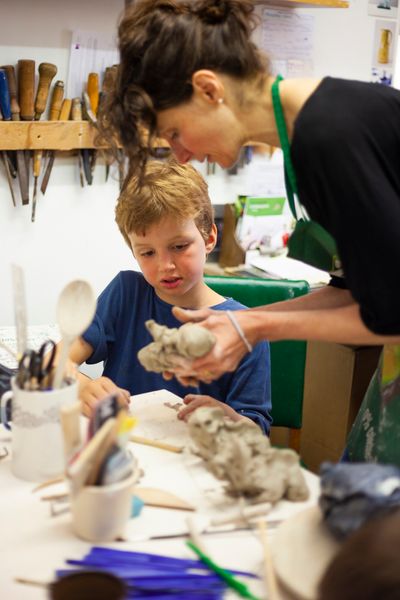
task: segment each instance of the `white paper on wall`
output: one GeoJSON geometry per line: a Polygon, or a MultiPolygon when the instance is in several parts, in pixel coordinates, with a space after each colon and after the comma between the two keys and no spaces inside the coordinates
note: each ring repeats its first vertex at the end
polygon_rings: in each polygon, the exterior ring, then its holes
{"type": "Polygon", "coordinates": [[[70,98],[81,97],[86,88],[87,77],[90,72],[95,72],[99,74],[100,84],[106,68],[119,62],[119,55],[114,37],[102,35],[94,32],[75,30],[72,34],[66,90],[66,97],[70,98]]]}
{"type": "Polygon", "coordinates": [[[267,54],[271,61],[273,73],[280,74],[285,77],[313,76],[314,27],[316,18],[312,15],[301,14],[292,9],[279,9],[265,8],[262,12],[261,35],[261,47],[267,54]]]}

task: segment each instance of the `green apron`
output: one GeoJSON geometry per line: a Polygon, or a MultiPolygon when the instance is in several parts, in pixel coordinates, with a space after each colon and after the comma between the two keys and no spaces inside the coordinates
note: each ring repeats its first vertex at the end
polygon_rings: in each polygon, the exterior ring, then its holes
{"type": "Polygon", "coordinates": [[[347,459],[353,462],[374,462],[386,464],[394,464],[400,467],[400,345],[385,345],[381,355],[378,367],[372,378],[364,399],[349,436],[347,446],[347,459]]]}
{"type": "MultiPolygon", "coordinates": [[[[344,457],[352,462],[374,462],[395,464],[400,467],[400,345],[385,345],[381,355],[379,365],[373,376],[350,434],[344,457]]],[[[331,235],[317,223],[306,218],[298,218],[296,210],[294,196],[297,192],[296,176],[290,155],[290,146],[282,107],[279,94],[279,84],[283,77],[278,75],[272,86],[272,98],[275,118],[284,158],[285,182],[290,209],[296,221],[296,226],[289,241],[289,256],[321,269],[331,272],[340,267],[340,263],[335,242],[331,235]]]]}

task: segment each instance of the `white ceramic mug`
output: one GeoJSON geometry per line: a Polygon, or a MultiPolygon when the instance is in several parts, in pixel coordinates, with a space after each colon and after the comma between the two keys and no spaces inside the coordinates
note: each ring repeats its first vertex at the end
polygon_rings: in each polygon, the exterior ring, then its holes
{"type": "Polygon", "coordinates": [[[60,418],[60,408],[65,405],[76,402],[78,397],[78,386],[76,380],[70,380],[69,385],[55,390],[32,391],[21,389],[16,383],[16,379],[12,378],[10,391],[4,393],[1,399],[1,423],[12,432],[12,455],[11,468],[14,475],[22,479],[37,482],[42,482],[62,474],[65,468],[63,439],[60,418]],[[12,420],[9,424],[7,417],[7,406],[11,402],[11,410],[12,420]]]}
{"type": "Polygon", "coordinates": [[[103,542],[112,541],[123,536],[126,525],[132,514],[132,503],[134,491],[134,486],[139,476],[139,469],[135,467],[133,473],[121,481],[109,485],[89,486],[83,486],[76,494],[72,493],[70,500],[74,531],[77,536],[85,540],[93,542],[103,542]]]}

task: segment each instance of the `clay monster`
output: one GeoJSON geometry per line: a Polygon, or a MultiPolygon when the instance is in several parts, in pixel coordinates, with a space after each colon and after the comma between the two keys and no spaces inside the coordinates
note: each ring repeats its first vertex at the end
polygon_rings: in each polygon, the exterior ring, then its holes
{"type": "Polygon", "coordinates": [[[188,421],[189,433],[196,446],[196,451],[204,460],[209,470],[219,479],[227,481],[226,492],[233,496],[243,496],[254,502],[269,502],[274,503],[283,498],[293,501],[302,501],[308,499],[309,491],[300,468],[298,455],[292,449],[279,449],[271,447],[269,440],[256,425],[244,420],[235,422],[225,418],[222,409],[215,407],[200,407],[190,417],[188,421]]]}
{"type": "Polygon", "coordinates": [[[162,372],[172,369],[176,364],[177,357],[188,359],[192,359],[200,357],[208,353],[215,343],[215,336],[210,332],[197,324],[191,323],[187,323],[178,328],[169,328],[165,326],[157,324],[154,320],[149,320],[145,323],[148,330],[153,337],[154,341],[141,349],[138,353],[138,359],[147,371],[162,372]]]}

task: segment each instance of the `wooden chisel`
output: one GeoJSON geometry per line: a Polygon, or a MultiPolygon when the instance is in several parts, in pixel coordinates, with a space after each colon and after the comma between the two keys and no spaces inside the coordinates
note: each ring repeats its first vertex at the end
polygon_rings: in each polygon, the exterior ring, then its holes
{"type": "MultiPolygon", "coordinates": [[[[98,112],[101,111],[105,101],[108,93],[114,88],[117,74],[117,68],[114,64],[114,66],[106,68],[103,80],[102,87],[100,95],[98,112]]],[[[112,161],[112,153],[104,151],[105,163],[106,161],[105,170],[105,181],[107,182],[109,175],[110,168],[110,164],[112,161]]]]}
{"type": "MultiPolygon", "coordinates": [[[[62,103],[64,92],[64,81],[58,80],[55,84],[53,88],[50,106],[49,115],[49,120],[51,121],[58,120],[60,115],[62,103]]],[[[55,155],[55,151],[53,150],[49,152],[49,157],[45,172],[42,180],[41,187],[41,193],[45,194],[50,176],[52,168],[54,163],[55,155]]]]}
{"type": "Polygon", "coordinates": [[[61,109],[58,121],[68,121],[70,118],[71,109],[72,105],[72,100],[70,99],[64,99],[62,103],[61,109]]]}
{"type": "Polygon", "coordinates": [[[87,91],[90,101],[91,108],[95,116],[97,116],[98,107],[99,103],[99,78],[98,73],[92,72],[88,76],[87,87],[87,91]]]}
{"type": "MultiPolygon", "coordinates": [[[[89,99],[92,112],[97,119],[97,115],[99,103],[99,78],[98,73],[92,72],[88,74],[87,88],[87,92],[89,99]]],[[[90,150],[90,169],[92,177],[97,159],[97,151],[97,149],[90,150]]]]}
{"type": "MultiPolygon", "coordinates": [[[[20,116],[21,120],[29,121],[33,121],[35,113],[34,106],[35,82],[35,61],[23,59],[18,61],[18,100],[20,108],[20,116]]],[[[27,188],[29,188],[29,173],[30,151],[26,150],[24,154],[25,158],[27,178],[27,188]]],[[[29,191],[28,196],[22,199],[23,204],[29,204],[29,191]]]]}
{"type": "MultiPolygon", "coordinates": [[[[91,185],[93,181],[91,166],[91,152],[87,147],[82,150],[82,155],[84,172],[87,183],[91,185]]],[[[94,125],[96,124],[97,120],[95,115],[92,110],[90,100],[87,92],[83,92],[83,97],[84,119],[90,121],[94,125]]]]}
{"type": "MultiPolygon", "coordinates": [[[[81,101],[79,97],[75,97],[77,98],[72,99],[71,116],[71,120],[76,121],[82,121],[82,110],[81,101]]],[[[78,149],[78,159],[79,171],[80,183],[81,187],[84,187],[84,183],[83,164],[82,150],[78,149]]]]}
{"type": "MultiPolygon", "coordinates": [[[[8,86],[8,82],[5,70],[0,69],[0,107],[3,119],[6,120],[11,120],[11,113],[9,91],[8,86]]],[[[13,205],[16,206],[16,202],[13,187],[11,174],[9,165],[7,155],[5,151],[1,151],[1,155],[5,170],[7,179],[11,194],[13,205]]]]}
{"type": "MultiPolygon", "coordinates": [[[[87,93],[89,100],[91,112],[94,116],[94,120],[88,112],[89,119],[93,123],[97,122],[97,113],[99,105],[100,92],[99,87],[99,77],[98,73],[89,73],[88,77],[87,86],[87,93]]],[[[89,158],[89,165],[92,181],[93,179],[93,172],[96,165],[97,155],[97,150],[88,150],[89,158]]]]}
{"type": "Polygon", "coordinates": [[[36,207],[37,197],[37,186],[38,178],[40,174],[43,151],[41,150],[35,150],[33,158],[33,166],[34,188],[32,202],[32,206],[31,221],[34,222],[35,220],[36,207]]]}
{"type": "Polygon", "coordinates": [[[38,68],[39,75],[39,79],[34,108],[35,110],[35,120],[39,120],[46,108],[51,83],[57,72],[57,66],[51,63],[41,63],[38,68]]]}
{"type": "MultiPolygon", "coordinates": [[[[16,155],[15,151],[6,151],[7,161],[9,166],[10,174],[14,180],[17,176],[17,172],[16,155]]],[[[10,91],[9,88],[8,79],[7,68],[9,68],[9,66],[0,66],[0,70],[1,69],[5,72],[7,81],[8,91],[10,91]]],[[[10,93],[9,95],[9,99],[10,105],[11,105],[10,93]]],[[[1,115],[0,118],[2,118],[1,115]]]]}
{"type": "MultiPolygon", "coordinates": [[[[15,71],[14,67],[11,65],[6,65],[2,67],[6,73],[8,82],[10,100],[11,114],[11,120],[18,121],[20,120],[20,107],[17,98],[17,89],[15,71]]],[[[16,156],[17,168],[20,190],[22,204],[28,204],[29,202],[28,174],[26,168],[25,158],[23,150],[16,150],[16,156]]]]}
{"type": "MultiPolygon", "coordinates": [[[[41,116],[46,109],[48,96],[51,83],[57,72],[57,67],[51,63],[41,63],[38,68],[39,74],[39,80],[35,102],[35,120],[40,120],[41,116]]],[[[43,156],[43,150],[35,150],[33,156],[33,165],[34,187],[32,202],[32,210],[31,221],[34,222],[35,218],[37,195],[37,184],[41,169],[41,165],[43,156]]]]}
{"type": "MultiPolygon", "coordinates": [[[[37,183],[40,172],[41,151],[36,151],[34,157],[34,189],[32,209],[32,223],[35,219],[36,204],[37,194],[37,183]],[[36,164],[35,162],[36,152],[38,156],[36,164]]],[[[71,100],[67,99],[64,99],[61,108],[58,120],[63,121],[69,119],[71,108],[71,100]]],[[[53,152],[52,157],[50,157],[48,166],[46,170],[47,178],[45,184],[47,188],[47,186],[50,175],[54,162],[55,151],[53,152]]]]}

